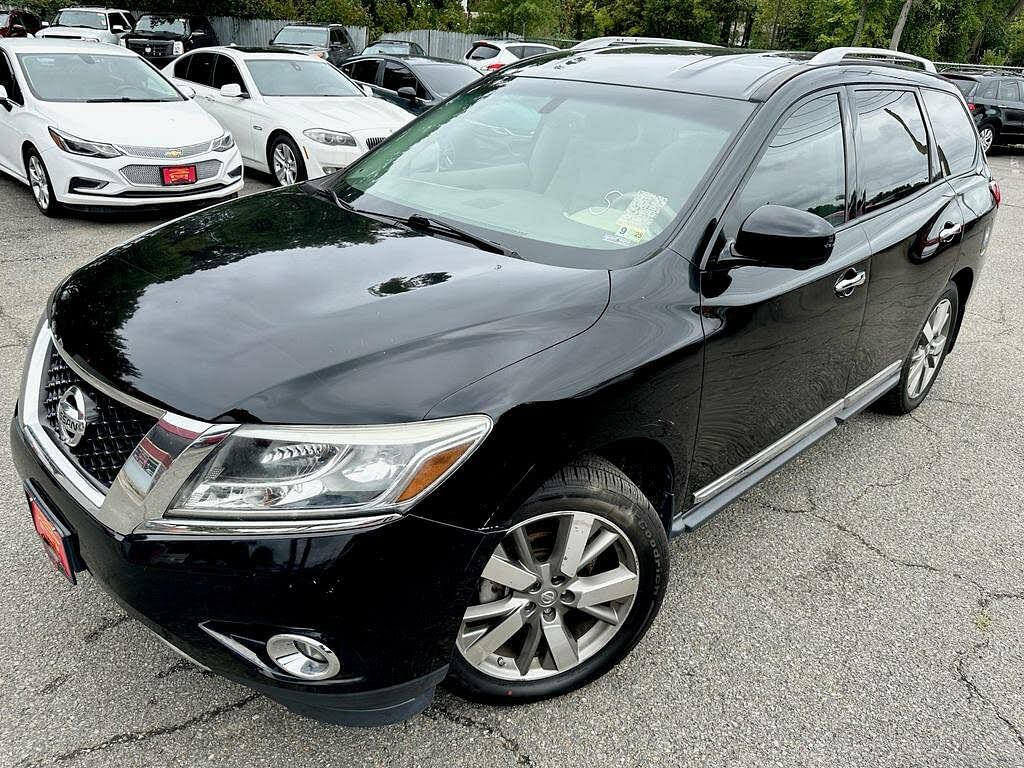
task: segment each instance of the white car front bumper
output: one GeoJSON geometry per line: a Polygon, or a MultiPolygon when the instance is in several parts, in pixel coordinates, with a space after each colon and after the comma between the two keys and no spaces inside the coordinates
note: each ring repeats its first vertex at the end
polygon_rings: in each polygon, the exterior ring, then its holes
{"type": "Polygon", "coordinates": [[[326,175],[345,168],[368,151],[383,142],[396,128],[365,129],[351,133],[357,143],[356,147],[340,147],[327,145],[304,138],[302,146],[308,177],[311,179],[326,175]]]}
{"type": "Polygon", "coordinates": [[[237,148],[222,152],[207,151],[194,156],[174,159],[131,156],[120,156],[108,159],[74,155],[52,146],[43,152],[42,158],[50,177],[56,199],[67,206],[130,207],[161,205],[219,199],[238,193],[243,187],[242,161],[237,148]],[[196,165],[197,180],[194,184],[166,186],[162,183],[161,167],[196,165]]]}

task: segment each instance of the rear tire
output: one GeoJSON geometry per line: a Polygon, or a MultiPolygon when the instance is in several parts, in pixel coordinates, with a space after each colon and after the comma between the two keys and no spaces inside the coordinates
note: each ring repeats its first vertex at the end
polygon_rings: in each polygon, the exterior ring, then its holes
{"type": "Polygon", "coordinates": [[[936,302],[919,332],[903,365],[898,385],[877,402],[877,410],[896,415],[904,415],[914,410],[924,401],[935,382],[943,364],[957,325],[960,309],[958,290],[955,284],[950,283],[936,302]]]}
{"type": "Polygon", "coordinates": [[[599,457],[584,457],[565,467],[543,485],[513,516],[509,529],[485,568],[473,603],[467,610],[453,655],[448,684],[466,697],[480,701],[508,704],[523,703],[568,693],[597,679],[623,658],[642,638],[660,607],[667,584],[669,565],[666,530],[650,502],[618,468],[599,457]]]}
{"type": "Polygon", "coordinates": [[[997,142],[999,133],[998,128],[992,123],[984,123],[979,128],[979,135],[983,152],[987,155],[997,142]]]}
{"type": "Polygon", "coordinates": [[[39,153],[33,148],[29,148],[25,154],[25,166],[29,184],[33,197],[40,212],[49,217],[55,217],[60,215],[62,207],[56,198],[48,171],[39,153]]]}

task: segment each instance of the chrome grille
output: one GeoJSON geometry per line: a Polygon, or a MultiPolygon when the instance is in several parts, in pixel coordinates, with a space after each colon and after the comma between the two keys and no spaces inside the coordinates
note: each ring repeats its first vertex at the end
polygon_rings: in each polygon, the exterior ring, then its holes
{"type": "Polygon", "coordinates": [[[55,348],[51,347],[41,398],[42,416],[55,441],[81,470],[104,486],[109,487],[136,446],[157,422],[155,417],[140,412],[92,388],[71,369],[55,348]],[[70,448],[60,441],[57,420],[57,403],[70,386],[79,386],[95,402],[95,421],[91,422],[78,445],[70,448]]]}
{"type": "Polygon", "coordinates": [[[387,137],[374,137],[365,139],[365,142],[368,150],[374,148],[379,145],[385,141],[387,137]]]}
{"type": "MultiPolygon", "coordinates": [[[[143,165],[129,165],[122,168],[120,172],[128,182],[135,185],[150,186],[163,186],[162,179],[161,166],[155,165],[143,165]]],[[[196,164],[197,182],[215,178],[219,174],[222,163],[218,160],[208,160],[196,164]]]]}
{"type": "Polygon", "coordinates": [[[179,147],[154,147],[123,145],[117,145],[119,149],[127,155],[136,157],[155,158],[174,160],[195,156],[210,151],[211,141],[207,141],[187,146],[179,147]],[[167,153],[175,153],[173,156],[167,153]]]}
{"type": "Polygon", "coordinates": [[[162,42],[142,40],[133,40],[129,39],[126,46],[131,50],[144,55],[155,56],[166,56],[171,55],[173,48],[173,42],[162,42]],[[145,48],[151,48],[147,54],[145,48]]]}

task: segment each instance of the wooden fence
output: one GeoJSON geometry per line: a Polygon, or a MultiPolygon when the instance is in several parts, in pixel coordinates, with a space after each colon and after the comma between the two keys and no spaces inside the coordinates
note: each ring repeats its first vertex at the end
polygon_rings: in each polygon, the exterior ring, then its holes
{"type": "MultiPolygon", "coordinates": [[[[265,47],[271,38],[283,27],[293,21],[276,19],[245,19],[234,17],[215,17],[208,17],[220,42],[225,45],[232,44],[248,47],[265,47]]],[[[357,52],[361,51],[367,44],[367,27],[346,27],[347,31],[352,38],[357,52]]]]}

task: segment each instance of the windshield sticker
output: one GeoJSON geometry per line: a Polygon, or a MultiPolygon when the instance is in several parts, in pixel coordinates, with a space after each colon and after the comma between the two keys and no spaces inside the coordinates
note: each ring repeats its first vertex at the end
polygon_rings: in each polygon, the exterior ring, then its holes
{"type": "Polygon", "coordinates": [[[667,198],[640,189],[634,194],[625,211],[616,223],[618,235],[635,243],[642,242],[648,238],[649,227],[660,212],[667,205],[667,198]]]}

